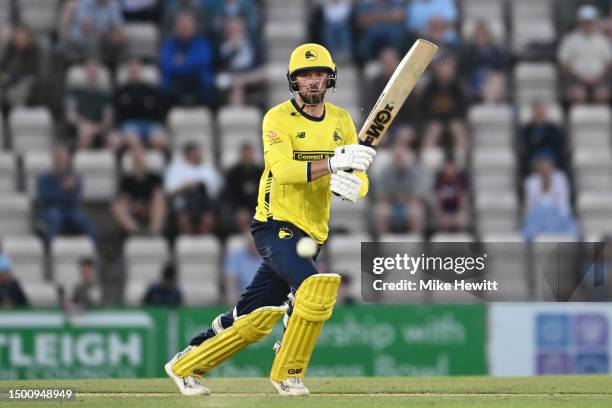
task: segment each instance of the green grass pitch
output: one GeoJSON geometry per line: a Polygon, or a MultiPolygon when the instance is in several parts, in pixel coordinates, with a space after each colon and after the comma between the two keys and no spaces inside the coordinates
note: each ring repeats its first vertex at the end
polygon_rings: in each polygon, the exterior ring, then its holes
{"type": "Polygon", "coordinates": [[[559,377],[515,378],[465,377],[435,378],[307,378],[306,383],[313,394],[309,397],[288,398],[277,395],[267,379],[257,378],[216,378],[206,379],[205,384],[213,391],[211,396],[182,397],[170,379],[138,379],[39,381],[0,381],[0,389],[3,393],[12,388],[74,387],[77,391],[77,401],[60,403],[0,402],[0,406],[13,406],[17,408],[62,406],[67,408],[112,407],[110,408],[163,406],[184,408],[191,407],[319,407],[323,408],[344,407],[356,408],[395,407],[478,408],[516,407],[521,408],[562,408],[567,407],[588,408],[612,408],[612,376],[565,376],[559,377]]]}

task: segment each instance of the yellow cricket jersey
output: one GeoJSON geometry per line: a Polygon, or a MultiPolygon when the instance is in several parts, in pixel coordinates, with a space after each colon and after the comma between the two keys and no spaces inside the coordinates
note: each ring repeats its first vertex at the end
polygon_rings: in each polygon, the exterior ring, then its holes
{"type": "MultiPolygon", "coordinates": [[[[329,230],[328,225],[331,202],[330,179],[329,175],[310,181],[310,162],[321,160],[333,156],[336,147],[357,143],[357,132],[348,111],[326,102],[322,118],[313,117],[302,111],[294,100],[289,100],[269,110],[264,118],[262,125],[265,168],[260,180],[258,200],[255,219],[264,222],[270,219],[290,222],[307,233],[320,244],[327,240],[329,230]]],[[[360,173],[363,182],[360,194],[361,199],[367,194],[368,180],[365,173],[360,173]]]]}

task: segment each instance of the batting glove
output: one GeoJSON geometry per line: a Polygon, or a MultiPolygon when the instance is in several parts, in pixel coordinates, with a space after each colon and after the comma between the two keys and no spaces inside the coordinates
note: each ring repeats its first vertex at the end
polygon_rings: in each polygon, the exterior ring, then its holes
{"type": "Polygon", "coordinates": [[[333,194],[340,196],[344,200],[354,202],[357,200],[362,181],[359,177],[354,174],[340,170],[331,175],[330,187],[333,194]]]}
{"type": "Polygon", "coordinates": [[[330,173],[335,173],[341,170],[347,170],[351,169],[361,171],[366,171],[372,162],[376,152],[375,150],[369,147],[357,144],[353,144],[351,145],[341,146],[335,149],[335,153],[334,156],[328,159],[328,165],[330,173]]]}

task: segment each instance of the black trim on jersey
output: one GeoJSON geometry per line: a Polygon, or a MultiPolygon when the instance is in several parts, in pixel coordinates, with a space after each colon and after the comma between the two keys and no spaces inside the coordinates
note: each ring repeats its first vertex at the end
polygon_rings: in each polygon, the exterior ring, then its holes
{"type": "Polygon", "coordinates": [[[307,119],[315,122],[319,122],[323,121],[325,117],[326,111],[325,104],[324,107],[324,111],[321,117],[317,117],[307,114],[309,113],[304,112],[302,108],[300,107],[299,106],[295,100],[296,99],[291,99],[291,102],[293,106],[301,115],[307,119]]]}
{"type": "Polygon", "coordinates": [[[307,161],[307,182],[310,182],[312,180],[311,177],[311,163],[313,163],[309,161],[308,163],[307,161]]]}

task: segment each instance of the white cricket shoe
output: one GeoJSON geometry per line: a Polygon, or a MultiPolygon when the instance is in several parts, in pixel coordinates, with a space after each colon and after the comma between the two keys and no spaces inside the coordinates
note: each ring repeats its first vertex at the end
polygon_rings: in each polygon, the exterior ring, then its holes
{"type": "Polygon", "coordinates": [[[167,374],[175,383],[183,395],[187,396],[206,395],[210,394],[210,390],[201,383],[198,377],[194,376],[179,377],[172,371],[172,367],[177,360],[183,355],[196,347],[192,346],[189,346],[182,351],[176,354],[164,367],[167,374]]]}
{"type": "Polygon", "coordinates": [[[273,386],[276,388],[280,395],[289,396],[309,396],[309,391],[304,384],[301,377],[290,377],[285,380],[281,382],[277,382],[270,380],[273,386]]]}

